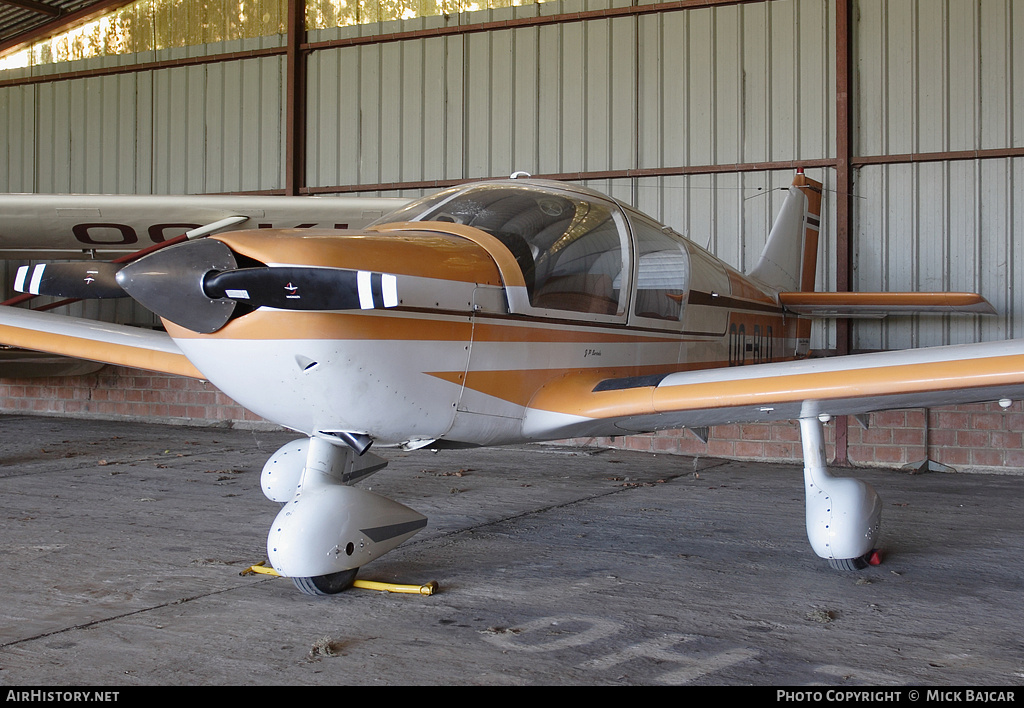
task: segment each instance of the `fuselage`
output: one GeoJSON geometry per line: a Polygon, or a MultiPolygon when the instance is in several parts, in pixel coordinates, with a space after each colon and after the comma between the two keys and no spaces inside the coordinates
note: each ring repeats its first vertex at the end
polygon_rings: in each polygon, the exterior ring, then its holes
{"type": "MultiPolygon", "coordinates": [[[[600,381],[789,359],[806,353],[797,319],[784,313],[775,294],[652,219],[592,191],[552,184],[502,182],[452,189],[408,206],[364,231],[268,230],[236,232],[216,237],[239,256],[265,265],[346,269],[394,275],[398,304],[343,311],[293,311],[263,307],[235,316],[216,332],[200,334],[168,322],[168,330],[186,355],[219,389],[262,417],[310,435],[343,431],[368,435],[380,444],[418,447],[435,444],[490,445],[562,437],[542,423],[523,424],[534,400],[569,374],[600,381]]],[[[573,400],[547,395],[544,404],[554,414],[573,414],[573,400]]],[[[625,432],[610,425],[605,435],[625,432]]]]}

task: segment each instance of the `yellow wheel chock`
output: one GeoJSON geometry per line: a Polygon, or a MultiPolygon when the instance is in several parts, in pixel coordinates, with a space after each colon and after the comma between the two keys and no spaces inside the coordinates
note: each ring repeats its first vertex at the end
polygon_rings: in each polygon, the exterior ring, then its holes
{"type": "Polygon", "coordinates": [[[396,584],[356,579],[353,583],[353,587],[396,593],[427,595],[432,595],[437,591],[438,585],[436,581],[430,581],[424,585],[401,584],[396,584]]]}

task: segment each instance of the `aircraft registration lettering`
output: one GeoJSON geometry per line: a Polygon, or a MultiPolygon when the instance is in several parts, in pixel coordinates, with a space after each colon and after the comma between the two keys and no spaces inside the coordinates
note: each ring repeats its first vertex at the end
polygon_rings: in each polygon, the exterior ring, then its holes
{"type": "MultiPolygon", "coordinates": [[[[86,222],[72,225],[71,231],[76,240],[83,244],[91,246],[131,245],[140,243],[140,235],[132,225],[114,222],[86,222]]],[[[148,226],[145,235],[153,244],[164,242],[189,230],[201,228],[202,224],[190,223],[159,223],[148,226]]],[[[286,227],[268,223],[260,223],[257,227],[262,229],[283,228],[309,229],[321,226],[314,223],[303,223],[290,227],[286,227]]],[[[348,228],[348,224],[336,223],[322,227],[343,230],[348,228]]]]}

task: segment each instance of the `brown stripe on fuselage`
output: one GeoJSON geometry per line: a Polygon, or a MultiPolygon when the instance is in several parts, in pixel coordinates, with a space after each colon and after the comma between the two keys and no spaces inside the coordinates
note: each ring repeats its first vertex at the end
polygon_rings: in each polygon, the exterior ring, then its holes
{"type": "Polygon", "coordinates": [[[299,339],[430,341],[468,341],[472,337],[481,342],[580,343],[612,344],[649,343],[672,343],[684,341],[680,336],[649,332],[635,333],[621,326],[607,329],[567,321],[556,326],[543,326],[532,324],[523,317],[518,320],[478,317],[475,326],[470,315],[423,313],[420,317],[394,307],[394,309],[341,312],[322,312],[259,310],[233,320],[213,334],[199,334],[165,321],[168,332],[175,338],[200,339],[276,340],[299,339]]]}
{"type": "Polygon", "coordinates": [[[682,341],[682,337],[659,331],[646,330],[642,332],[616,325],[614,329],[603,329],[599,326],[577,322],[552,320],[545,326],[532,322],[510,319],[499,320],[480,315],[477,320],[473,341],[492,342],[534,342],[557,343],[565,342],[610,344],[615,343],[676,343],[682,341]]]}
{"type": "Polygon", "coordinates": [[[773,298],[736,271],[729,269],[726,271],[730,285],[731,295],[741,301],[750,300],[763,304],[775,306],[776,304],[773,298]]]}
{"type": "Polygon", "coordinates": [[[690,291],[688,303],[692,305],[698,305],[736,310],[758,312],[769,312],[781,315],[785,311],[771,300],[752,300],[714,293],[699,291],[690,291]]]}

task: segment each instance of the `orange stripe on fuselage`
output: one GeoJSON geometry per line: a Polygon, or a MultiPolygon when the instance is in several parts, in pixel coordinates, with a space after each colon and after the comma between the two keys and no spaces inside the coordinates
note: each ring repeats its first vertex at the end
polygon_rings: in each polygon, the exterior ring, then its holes
{"type": "Polygon", "coordinates": [[[538,392],[549,387],[559,388],[559,378],[570,382],[571,390],[589,392],[600,382],[613,379],[673,373],[725,367],[726,362],[717,361],[687,364],[669,363],[586,369],[517,369],[486,371],[454,372],[426,372],[441,379],[467,388],[501,400],[527,407],[538,392]]]}
{"type": "MultiPolygon", "coordinates": [[[[211,334],[199,334],[165,321],[168,332],[174,339],[208,339],[250,341],[320,340],[353,341],[393,341],[398,346],[407,341],[442,341],[489,344],[563,345],[660,345],[705,340],[657,332],[631,332],[619,326],[607,328],[575,325],[570,322],[555,325],[482,317],[474,324],[470,316],[414,316],[394,310],[358,312],[295,312],[260,310],[231,321],[223,329],[211,334]]],[[[489,362],[488,370],[465,372],[461,370],[425,372],[435,377],[507,401],[525,406],[539,389],[567,373],[579,373],[579,368],[523,368],[525,362],[504,360],[489,362]]],[[[723,361],[680,363],[674,359],[669,361],[596,368],[582,370],[599,380],[726,366],[723,361]]],[[[410,368],[416,368],[417,362],[410,362],[410,368]]]]}
{"type": "Polygon", "coordinates": [[[368,315],[355,312],[299,312],[260,310],[231,321],[221,329],[211,334],[201,334],[185,329],[165,320],[168,333],[176,339],[261,340],[331,340],[344,341],[367,340],[423,341],[470,341],[473,327],[470,315],[463,318],[419,318],[368,310],[368,315]]]}

